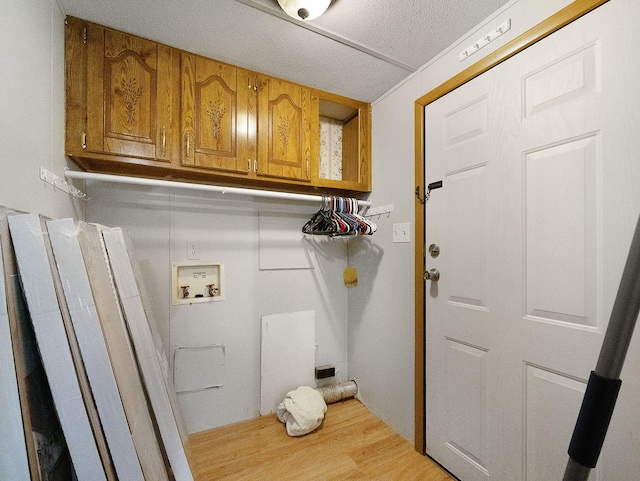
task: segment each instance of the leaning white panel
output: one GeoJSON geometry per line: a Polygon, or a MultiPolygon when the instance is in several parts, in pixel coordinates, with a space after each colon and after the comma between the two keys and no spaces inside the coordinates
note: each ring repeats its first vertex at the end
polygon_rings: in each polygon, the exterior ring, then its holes
{"type": "Polygon", "coordinates": [[[102,233],[116,285],[133,344],[134,344],[144,381],[166,451],[168,460],[174,474],[176,481],[194,481],[188,462],[166,387],[163,373],[148,322],[121,229],[104,229],[102,233]]]}
{"type": "Polygon", "coordinates": [[[65,297],[85,368],[87,373],[114,466],[119,479],[137,481],[144,480],[124,411],[101,328],[78,238],[78,231],[72,218],[46,222],[55,258],[56,264],[62,283],[65,297]]]}
{"type": "Polygon", "coordinates": [[[276,411],[278,403],[282,401],[288,392],[300,386],[314,386],[315,344],[315,311],[302,311],[290,313],[266,315],[262,315],[261,344],[261,393],[260,414],[265,415],[276,411]]]}
{"type": "Polygon", "coordinates": [[[30,314],[43,364],[49,383],[56,410],[64,433],[77,477],[81,481],[106,481],[106,477],[93,434],[77,377],[53,282],[52,275],[44,241],[39,216],[35,214],[8,216],[9,225],[24,293],[30,314]]]}
{"type": "Polygon", "coordinates": [[[133,350],[109,267],[101,233],[97,227],[78,221],[78,237],[99,318],[119,390],[120,396],[131,431],[133,441],[146,480],[161,481],[169,481],[167,468],[153,424],[151,408],[148,404],[140,372],[133,350]]]}
{"type": "Polygon", "coordinates": [[[27,456],[15,368],[5,292],[4,270],[3,259],[0,245],[0,407],[0,426],[2,426],[2,436],[0,436],[0,479],[12,480],[29,479],[29,468],[27,456]]]}

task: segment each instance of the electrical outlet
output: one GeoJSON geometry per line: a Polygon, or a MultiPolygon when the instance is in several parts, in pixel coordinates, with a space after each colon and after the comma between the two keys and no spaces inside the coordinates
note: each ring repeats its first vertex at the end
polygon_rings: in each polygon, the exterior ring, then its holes
{"type": "Polygon", "coordinates": [[[198,260],[200,257],[200,253],[199,243],[196,241],[188,241],[187,244],[187,259],[192,260],[198,260]]]}

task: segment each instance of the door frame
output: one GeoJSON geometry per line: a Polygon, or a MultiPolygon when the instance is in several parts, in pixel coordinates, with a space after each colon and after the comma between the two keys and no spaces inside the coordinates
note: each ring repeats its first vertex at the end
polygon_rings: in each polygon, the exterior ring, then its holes
{"type": "Polygon", "coordinates": [[[414,254],[415,298],[415,334],[414,429],[414,448],[421,454],[426,454],[425,437],[425,399],[426,394],[425,377],[425,346],[426,342],[425,331],[425,305],[426,293],[423,275],[425,268],[425,218],[424,205],[420,201],[425,195],[425,153],[424,130],[425,120],[424,115],[425,107],[429,104],[551,34],[607,2],[609,0],[576,0],[503,46],[491,53],[418,99],[414,103],[415,174],[416,193],[415,200],[415,249],[414,254]]]}

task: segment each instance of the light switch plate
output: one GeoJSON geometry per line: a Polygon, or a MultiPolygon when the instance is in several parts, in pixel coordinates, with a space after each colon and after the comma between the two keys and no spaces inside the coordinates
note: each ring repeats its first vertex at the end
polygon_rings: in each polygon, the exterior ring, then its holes
{"type": "Polygon", "coordinates": [[[405,223],[393,223],[393,243],[410,243],[410,221],[405,223]]]}

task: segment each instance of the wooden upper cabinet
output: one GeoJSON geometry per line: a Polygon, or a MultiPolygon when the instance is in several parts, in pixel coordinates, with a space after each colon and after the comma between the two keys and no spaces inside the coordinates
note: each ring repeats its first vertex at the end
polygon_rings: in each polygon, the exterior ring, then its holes
{"type": "Polygon", "coordinates": [[[258,86],[258,119],[257,123],[258,135],[258,175],[303,181],[310,181],[311,157],[311,99],[310,90],[300,85],[261,75],[258,86]]]}
{"type": "Polygon", "coordinates": [[[170,176],[177,179],[233,185],[264,187],[299,192],[320,189],[328,193],[367,192],[371,190],[370,153],[370,105],[317,90],[302,85],[250,71],[72,17],[67,17],[65,45],[66,153],[80,166],[90,171],[160,178],[170,176]],[[330,176],[325,175],[326,160],[321,156],[321,144],[328,142],[321,135],[322,116],[338,126],[340,133],[331,139],[333,151],[341,153],[338,159],[331,159],[330,176]],[[334,145],[338,138],[342,146],[334,145]]]}
{"type": "Polygon", "coordinates": [[[174,105],[178,100],[174,86],[178,74],[178,59],[173,49],[141,38],[91,24],[82,27],[87,49],[87,74],[88,80],[86,94],[86,151],[163,161],[170,161],[174,154],[175,146],[174,105]]]}
{"type": "Polygon", "coordinates": [[[248,85],[248,72],[229,65],[187,53],[181,53],[182,85],[181,116],[181,165],[245,174],[249,171],[247,137],[248,107],[255,92],[252,85],[248,85]]]}

